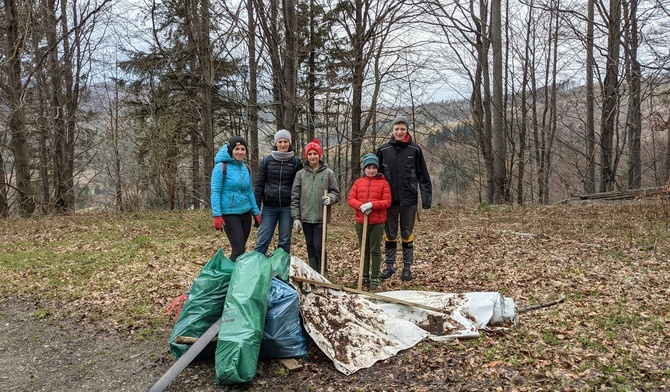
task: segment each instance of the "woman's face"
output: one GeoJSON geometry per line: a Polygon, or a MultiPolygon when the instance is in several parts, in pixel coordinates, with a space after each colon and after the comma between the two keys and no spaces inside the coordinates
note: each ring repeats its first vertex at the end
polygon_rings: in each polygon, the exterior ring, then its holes
{"type": "Polygon", "coordinates": [[[290,144],[289,140],[285,138],[281,138],[277,140],[276,145],[278,151],[282,152],[286,152],[289,150],[290,144]]]}
{"type": "Polygon", "coordinates": [[[238,161],[242,161],[246,156],[247,151],[245,146],[240,144],[235,147],[234,148],[232,154],[232,158],[238,161]]]}
{"type": "Polygon", "coordinates": [[[312,168],[318,167],[319,161],[319,155],[317,151],[313,150],[312,150],[308,152],[307,157],[308,162],[312,168]]]}

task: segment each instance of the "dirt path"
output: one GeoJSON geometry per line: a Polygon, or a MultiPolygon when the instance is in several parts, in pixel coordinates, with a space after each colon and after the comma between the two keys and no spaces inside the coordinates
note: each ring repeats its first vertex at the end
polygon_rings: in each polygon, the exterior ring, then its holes
{"type": "MultiPolygon", "coordinates": [[[[0,304],[0,370],[0,391],[88,391],[147,391],[171,364],[164,342],[127,340],[108,332],[96,331],[92,326],[69,322],[58,321],[28,303],[8,300],[0,304]]],[[[202,362],[186,370],[169,390],[220,391],[213,381],[214,374],[213,363],[202,362]]]]}

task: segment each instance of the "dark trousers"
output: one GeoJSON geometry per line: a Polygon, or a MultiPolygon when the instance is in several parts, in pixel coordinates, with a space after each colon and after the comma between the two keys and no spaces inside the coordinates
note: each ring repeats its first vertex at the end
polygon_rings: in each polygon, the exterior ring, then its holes
{"type": "Polygon", "coordinates": [[[323,225],[320,223],[315,224],[303,222],[303,230],[306,242],[307,249],[309,258],[315,257],[320,259],[322,250],[322,233],[323,225]]]}
{"type": "Polygon", "coordinates": [[[232,250],[229,259],[236,262],[237,257],[244,253],[246,249],[246,242],[250,234],[251,228],[251,211],[240,215],[225,215],[223,216],[225,223],[224,230],[230,242],[232,250]]]}
{"type": "Polygon", "coordinates": [[[409,242],[413,241],[413,231],[417,209],[417,205],[409,206],[401,206],[394,203],[391,207],[387,209],[387,218],[385,228],[386,241],[391,242],[397,241],[398,237],[398,230],[400,227],[400,234],[403,242],[409,242]],[[400,226],[397,224],[399,220],[400,226]]]}

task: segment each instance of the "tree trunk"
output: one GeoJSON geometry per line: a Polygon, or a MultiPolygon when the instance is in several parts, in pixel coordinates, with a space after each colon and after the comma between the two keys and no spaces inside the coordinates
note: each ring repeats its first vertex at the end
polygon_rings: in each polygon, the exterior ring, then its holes
{"type": "Polygon", "coordinates": [[[247,1],[248,27],[248,38],[249,88],[249,99],[247,109],[247,113],[249,121],[249,129],[251,136],[250,144],[251,152],[251,157],[253,172],[256,172],[260,163],[258,128],[258,111],[257,76],[256,45],[256,28],[253,1],[247,1]]]}
{"type": "Polygon", "coordinates": [[[594,89],[593,78],[594,56],[594,0],[588,0],[588,13],[586,45],[587,56],[586,59],[586,156],[587,162],[586,175],[584,181],[584,187],[585,193],[590,194],[595,193],[595,142],[596,138],[595,133],[594,116],[594,89]]]}
{"type": "MultiPolygon", "coordinates": [[[[16,190],[18,207],[21,215],[26,217],[32,215],[36,207],[30,174],[30,159],[25,116],[23,99],[25,91],[22,82],[22,51],[26,36],[21,35],[22,29],[17,1],[13,0],[4,0],[5,24],[5,49],[6,61],[3,67],[7,70],[5,91],[6,90],[9,109],[9,119],[8,123],[11,134],[11,147],[13,151],[14,165],[16,177],[16,190]]],[[[0,209],[6,209],[4,205],[0,205],[0,209]]],[[[5,196],[4,204],[8,204],[5,196]]]]}
{"type": "Polygon", "coordinates": [[[620,43],[621,0],[610,0],[610,13],[609,18],[606,22],[608,34],[608,44],[606,66],[606,73],[603,88],[601,124],[601,171],[600,192],[613,191],[615,181],[613,169],[613,158],[614,152],[613,148],[615,120],[616,119],[618,99],[618,74],[620,43]]]}
{"type": "Polygon", "coordinates": [[[525,38],[525,47],[524,62],[521,87],[521,121],[519,133],[519,151],[518,155],[519,163],[517,183],[517,203],[520,205],[524,204],[524,184],[525,156],[527,144],[528,110],[528,82],[531,65],[530,58],[531,37],[533,30],[533,7],[534,1],[530,1],[527,22],[527,26],[525,38]]]}
{"type": "MultiPolygon", "coordinates": [[[[630,2],[630,11],[626,19],[630,21],[626,25],[626,44],[628,62],[627,71],[627,76],[629,88],[628,117],[627,115],[627,134],[629,151],[628,174],[628,188],[633,189],[640,188],[641,184],[641,103],[641,68],[637,57],[638,47],[637,14],[637,1],[635,0],[630,2]]],[[[624,9],[628,9],[626,5],[624,9]]]]}
{"type": "Polygon", "coordinates": [[[491,4],[492,8],[491,19],[491,40],[493,55],[493,67],[492,71],[493,87],[491,94],[492,136],[494,174],[494,189],[493,204],[500,204],[507,201],[507,177],[506,168],[507,156],[505,130],[506,125],[504,120],[505,112],[503,105],[503,80],[502,53],[501,0],[492,0],[491,4]]]}

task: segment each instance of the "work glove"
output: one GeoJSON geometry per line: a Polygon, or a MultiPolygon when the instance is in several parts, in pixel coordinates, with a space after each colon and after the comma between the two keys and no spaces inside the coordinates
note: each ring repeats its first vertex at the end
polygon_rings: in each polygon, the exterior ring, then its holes
{"type": "Polygon", "coordinates": [[[214,225],[213,223],[215,230],[217,230],[222,231],[224,226],[225,226],[225,222],[222,216],[216,216],[218,217],[214,217],[214,225]]]}
{"type": "Polygon", "coordinates": [[[326,196],[328,195],[322,197],[322,203],[327,206],[331,204],[331,200],[330,196],[326,196]]]}
{"type": "Polygon", "coordinates": [[[361,212],[367,215],[369,215],[372,211],[372,202],[368,202],[363,204],[359,208],[361,212]]]}
{"type": "Polygon", "coordinates": [[[254,221],[253,226],[257,228],[261,225],[262,221],[261,215],[259,214],[254,216],[254,221]]]}
{"type": "Polygon", "coordinates": [[[300,220],[299,219],[295,219],[293,223],[293,230],[296,232],[301,232],[302,230],[302,224],[300,220]]]}

